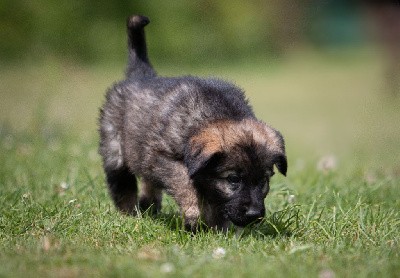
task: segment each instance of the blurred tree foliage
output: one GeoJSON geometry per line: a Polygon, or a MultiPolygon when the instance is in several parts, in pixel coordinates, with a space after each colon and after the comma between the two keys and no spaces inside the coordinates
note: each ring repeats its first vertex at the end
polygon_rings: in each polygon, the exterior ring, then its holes
{"type": "MultiPolygon", "coordinates": [[[[284,0],[251,0],[247,1],[233,0],[196,0],[192,1],[182,0],[167,1],[163,0],[136,0],[132,1],[80,0],[61,1],[41,0],[30,1],[26,0],[1,0],[0,5],[0,60],[5,61],[13,61],[25,58],[41,59],[46,56],[53,56],[63,59],[71,59],[78,62],[124,61],[126,54],[125,19],[133,13],[148,15],[152,22],[146,31],[150,42],[149,46],[152,58],[162,61],[175,61],[179,63],[202,63],[204,56],[228,60],[258,55],[276,55],[284,53],[288,49],[319,38],[311,27],[319,24],[320,17],[315,16],[317,0],[300,0],[296,1],[284,0]]],[[[324,1],[332,4],[334,0],[324,1]]]]}

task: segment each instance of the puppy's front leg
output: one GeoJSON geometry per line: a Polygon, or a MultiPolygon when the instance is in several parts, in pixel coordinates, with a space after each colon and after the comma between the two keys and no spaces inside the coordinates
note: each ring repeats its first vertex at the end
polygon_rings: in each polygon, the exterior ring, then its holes
{"type": "Polygon", "coordinates": [[[177,203],[183,215],[186,229],[192,231],[196,230],[201,213],[199,205],[200,204],[198,192],[193,185],[193,183],[189,176],[187,168],[182,162],[163,157],[158,157],[157,161],[157,165],[161,165],[162,167],[153,169],[158,173],[167,193],[172,196],[177,203]]]}

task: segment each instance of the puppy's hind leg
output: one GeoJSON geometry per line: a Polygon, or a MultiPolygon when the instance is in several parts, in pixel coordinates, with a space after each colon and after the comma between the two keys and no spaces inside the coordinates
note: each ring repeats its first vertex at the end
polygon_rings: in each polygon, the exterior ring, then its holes
{"type": "Polygon", "coordinates": [[[141,188],[139,196],[139,207],[142,212],[148,211],[153,214],[154,214],[158,213],[161,209],[162,195],[162,189],[153,182],[152,182],[145,178],[141,178],[141,188]]]}
{"type": "Polygon", "coordinates": [[[119,169],[106,171],[107,181],[109,188],[110,193],[116,206],[121,212],[133,215],[137,214],[136,213],[137,199],[137,181],[135,176],[125,167],[119,169]]]}

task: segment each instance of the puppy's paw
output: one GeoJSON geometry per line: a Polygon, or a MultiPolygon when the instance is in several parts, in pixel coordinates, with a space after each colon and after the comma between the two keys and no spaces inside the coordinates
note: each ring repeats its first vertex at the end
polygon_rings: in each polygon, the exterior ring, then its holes
{"type": "Polygon", "coordinates": [[[195,233],[199,230],[200,226],[200,213],[199,209],[195,207],[192,207],[183,212],[185,230],[190,232],[195,233]]]}

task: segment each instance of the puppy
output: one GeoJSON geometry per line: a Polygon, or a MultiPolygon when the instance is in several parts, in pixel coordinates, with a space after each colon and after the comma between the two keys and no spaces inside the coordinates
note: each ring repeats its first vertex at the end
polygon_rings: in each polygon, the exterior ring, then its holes
{"type": "Polygon", "coordinates": [[[100,115],[100,150],[110,193],[117,208],[124,213],[135,214],[137,208],[144,211],[150,208],[155,212],[161,209],[162,194],[163,190],[176,201],[184,218],[185,229],[195,231],[200,220],[209,227],[226,230],[232,223],[237,226],[245,226],[262,218],[265,214],[264,200],[269,190],[269,182],[274,173],[274,164],[281,174],[286,175],[287,163],[283,138],[279,132],[256,118],[241,89],[227,82],[217,79],[202,79],[190,76],[173,78],[159,77],[150,64],[147,55],[144,28],[149,22],[148,18],[141,16],[131,16],[127,22],[128,34],[129,58],[125,80],[118,83],[108,90],[100,115]],[[140,178],[141,190],[138,197],[137,178],[140,178]]]}

